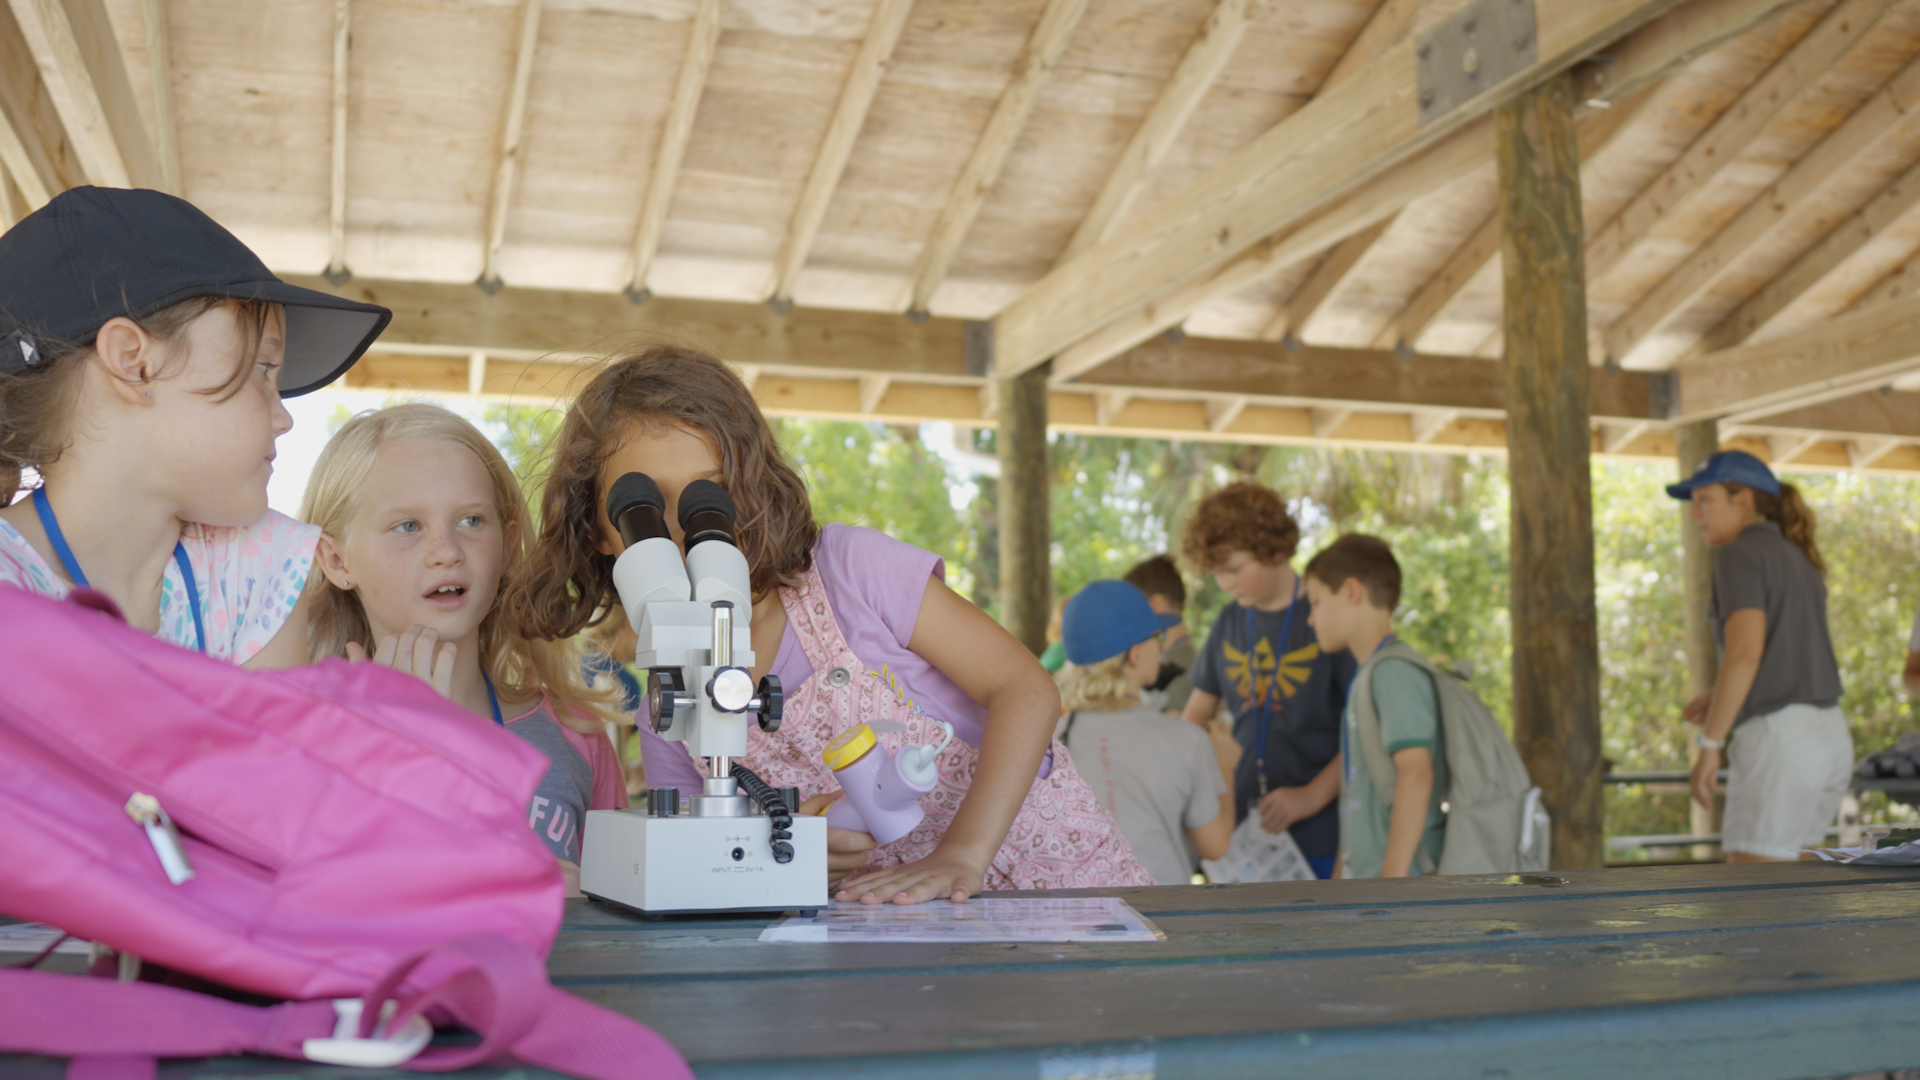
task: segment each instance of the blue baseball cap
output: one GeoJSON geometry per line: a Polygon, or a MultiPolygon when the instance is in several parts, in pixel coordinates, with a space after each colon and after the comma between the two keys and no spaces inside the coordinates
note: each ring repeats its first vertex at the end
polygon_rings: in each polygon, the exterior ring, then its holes
{"type": "Polygon", "coordinates": [[[1752,455],[1738,450],[1728,450],[1715,453],[1689,479],[1666,487],[1666,491],[1673,499],[1688,500],[1695,488],[1708,485],[1733,482],[1777,496],[1781,493],[1781,484],[1768,466],[1752,455]]]}
{"type": "Polygon", "coordinates": [[[1062,613],[1062,643],[1068,660],[1077,665],[1093,664],[1118,656],[1157,633],[1180,623],[1181,615],[1155,613],[1142,590],[1123,580],[1107,579],[1090,583],[1068,601],[1062,613]]]}

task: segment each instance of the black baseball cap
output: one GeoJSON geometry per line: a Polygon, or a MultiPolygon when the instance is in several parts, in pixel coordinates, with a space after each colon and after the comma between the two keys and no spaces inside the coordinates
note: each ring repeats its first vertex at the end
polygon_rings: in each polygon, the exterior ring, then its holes
{"type": "Polygon", "coordinates": [[[0,376],[17,374],[68,348],[90,346],[103,324],[121,315],[138,320],[186,300],[207,296],[284,304],[287,338],[280,386],[282,397],[297,396],[328,385],[356,362],[391,321],[391,310],[287,284],[276,277],[243,242],[188,202],[154,190],[78,187],[63,192],[0,236],[0,376]]]}

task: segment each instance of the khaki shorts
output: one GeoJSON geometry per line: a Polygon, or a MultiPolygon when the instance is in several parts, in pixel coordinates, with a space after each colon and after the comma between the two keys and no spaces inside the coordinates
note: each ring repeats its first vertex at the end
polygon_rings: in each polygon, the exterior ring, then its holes
{"type": "Polygon", "coordinates": [[[1821,845],[1850,786],[1854,762],[1850,730],[1840,708],[1794,704],[1737,725],[1728,753],[1729,774],[1722,832],[1723,850],[1776,859],[1796,859],[1803,848],[1821,845]]]}

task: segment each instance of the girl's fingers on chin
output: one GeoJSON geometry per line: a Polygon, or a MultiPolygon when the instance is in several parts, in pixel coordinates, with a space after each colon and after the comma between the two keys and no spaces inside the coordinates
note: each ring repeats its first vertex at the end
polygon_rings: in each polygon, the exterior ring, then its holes
{"type": "Polygon", "coordinates": [[[357,642],[347,642],[345,649],[349,662],[364,662],[367,658],[366,652],[357,642]]]}

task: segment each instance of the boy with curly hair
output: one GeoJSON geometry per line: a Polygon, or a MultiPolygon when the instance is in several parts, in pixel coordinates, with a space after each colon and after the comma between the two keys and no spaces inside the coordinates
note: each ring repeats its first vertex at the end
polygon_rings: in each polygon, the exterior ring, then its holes
{"type": "Polygon", "coordinates": [[[1341,783],[1340,722],[1357,664],[1349,653],[1323,654],[1310,624],[1311,609],[1290,562],[1299,544],[1299,528],[1279,496],[1266,486],[1246,480],[1221,489],[1201,501],[1183,530],[1182,553],[1189,563],[1211,576],[1233,600],[1220,612],[1188,677],[1194,687],[1183,718],[1205,728],[1224,705],[1232,717],[1233,734],[1244,752],[1235,775],[1236,821],[1256,812],[1269,833],[1288,830],[1319,878],[1332,877],[1339,841],[1337,797],[1341,783]]]}

